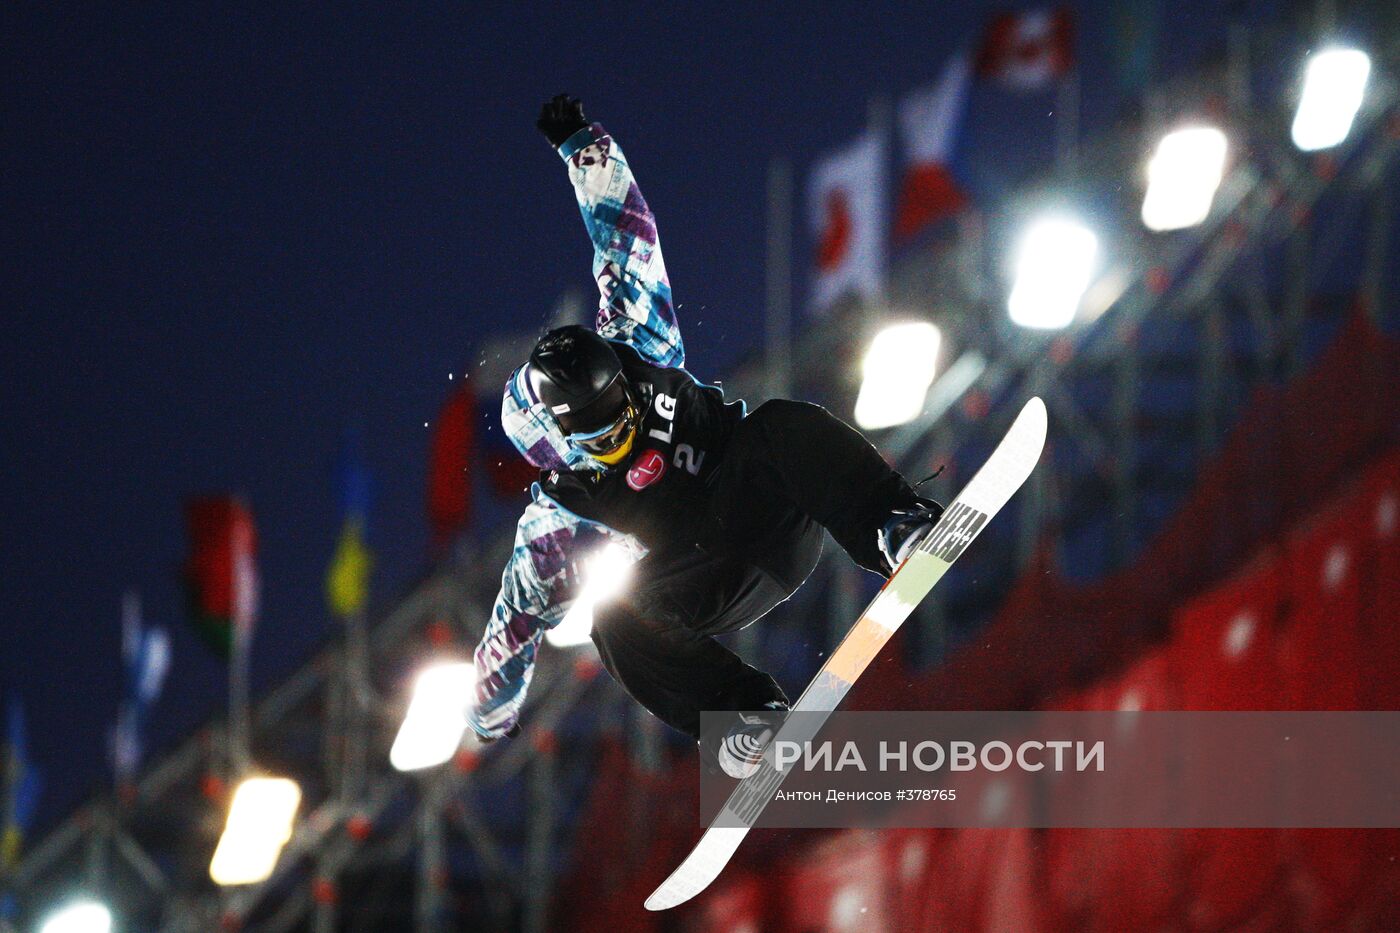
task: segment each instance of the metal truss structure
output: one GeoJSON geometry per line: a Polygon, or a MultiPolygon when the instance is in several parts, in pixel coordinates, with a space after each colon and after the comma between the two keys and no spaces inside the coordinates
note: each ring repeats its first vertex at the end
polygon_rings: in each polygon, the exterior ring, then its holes
{"type": "MultiPolygon", "coordinates": [[[[752,399],[810,389],[834,407],[848,404],[853,347],[881,319],[912,314],[938,321],[956,350],[916,421],[875,438],[889,456],[912,474],[1000,434],[1007,398],[1041,394],[1050,408],[1054,465],[1038,470],[1006,525],[1010,548],[986,548],[984,583],[923,607],[923,663],[936,662],[958,638],[943,622],[979,601],[984,606],[1037,548],[1100,553],[1091,576],[1125,564],[1222,437],[1234,406],[1251,388],[1297,372],[1306,364],[1309,321],[1338,310],[1309,306],[1340,259],[1351,294],[1382,323],[1400,263],[1393,235],[1400,130],[1394,86],[1379,87],[1342,154],[1303,157],[1288,145],[1278,113],[1256,111],[1236,94],[1224,102],[1240,150],[1206,226],[1156,238],[1124,223],[1092,315],[1064,331],[1042,335],[1012,330],[987,284],[988,228],[967,222],[956,239],[905,257],[893,274],[886,308],[854,307],[804,331],[800,341],[735,371],[725,388],[752,399]],[[1165,446],[1187,454],[1179,461],[1149,453],[1165,446]],[[1110,547],[1085,548],[1086,535],[1110,547]]],[[[379,619],[354,619],[321,654],[255,704],[252,722],[252,759],[267,772],[295,777],[303,787],[303,811],[275,874],[262,884],[220,890],[208,878],[208,863],[223,822],[230,770],[227,724],[213,724],[149,767],[135,785],[90,801],[42,840],[0,885],[15,893],[28,920],[75,888],[102,896],[128,928],[166,931],[452,929],[468,913],[481,929],[548,930],[551,883],[572,838],[563,814],[585,784],[592,738],[610,716],[594,715],[583,730],[565,727],[583,699],[604,710],[628,709],[585,649],[543,651],[521,739],[485,747],[470,742],[453,763],[417,776],[392,771],[386,753],[405,707],[400,675],[434,652],[469,653],[488,615],[508,543],[462,549],[379,619]]],[[[855,614],[858,585],[847,561],[829,558],[790,616],[818,620],[817,645],[832,645],[855,614]]],[[[1134,170],[1137,147],[1118,145],[1111,156],[1078,159],[1058,188],[1134,170]]],[[[779,311],[769,344],[785,340],[786,239],[771,237],[770,303],[779,311]]],[[[627,713],[632,752],[644,763],[657,763],[664,738],[650,718],[627,713]]],[[[781,168],[772,181],[778,204],[789,186],[781,168]]]]}

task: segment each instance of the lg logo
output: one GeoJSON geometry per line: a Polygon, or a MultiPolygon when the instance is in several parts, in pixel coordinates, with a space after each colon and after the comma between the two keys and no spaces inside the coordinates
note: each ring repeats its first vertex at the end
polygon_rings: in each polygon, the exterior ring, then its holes
{"type": "MultiPolygon", "coordinates": [[[[648,449],[637,456],[627,474],[626,481],[629,487],[635,491],[640,491],[660,480],[666,472],[667,463],[662,453],[654,449],[648,449]]],[[[697,475],[701,467],[705,455],[704,451],[696,451],[690,444],[681,444],[676,449],[673,461],[674,466],[685,470],[693,475],[697,475]]]]}
{"type": "MultiPolygon", "coordinates": [[[[637,456],[627,475],[627,485],[635,491],[640,491],[660,480],[668,466],[665,456],[657,449],[648,449],[637,456]]],[[[653,406],[657,415],[666,422],[665,428],[653,428],[648,431],[648,436],[664,443],[673,443],[678,400],[675,396],[657,392],[653,406]]],[[[704,462],[705,450],[698,451],[690,444],[682,443],[677,445],[670,465],[697,476],[704,462]]]]}
{"type": "Polygon", "coordinates": [[[627,485],[634,491],[640,491],[661,479],[665,472],[667,464],[661,453],[654,449],[649,449],[638,455],[628,472],[626,478],[627,485]]]}
{"type": "Polygon", "coordinates": [[[664,393],[658,393],[655,399],[654,408],[658,415],[667,422],[665,430],[654,428],[648,431],[648,436],[669,444],[673,438],[677,399],[664,393]]]}

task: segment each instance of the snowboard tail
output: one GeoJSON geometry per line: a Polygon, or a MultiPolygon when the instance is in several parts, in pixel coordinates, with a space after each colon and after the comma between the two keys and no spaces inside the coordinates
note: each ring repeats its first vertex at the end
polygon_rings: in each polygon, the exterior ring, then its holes
{"type": "MultiPolygon", "coordinates": [[[[904,621],[1032,472],[1043,448],[1047,429],[1046,409],[1040,398],[1030,398],[995,451],[949,507],[929,534],[891,576],[793,706],[792,711],[826,713],[834,711],[854,683],[904,621]]],[[[814,739],[826,716],[788,717],[770,742],[758,771],[741,781],[688,857],[644,902],[648,910],[664,910],[688,900],[705,889],[722,870],[786,777],[774,764],[773,751],[779,740],[800,743],[814,739]]]]}

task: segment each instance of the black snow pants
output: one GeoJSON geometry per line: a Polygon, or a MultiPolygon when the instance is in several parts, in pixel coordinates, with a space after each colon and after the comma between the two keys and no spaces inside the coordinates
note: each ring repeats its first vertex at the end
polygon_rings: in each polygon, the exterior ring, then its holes
{"type": "Polygon", "coordinates": [[[915,492],[860,433],[816,404],[776,399],[760,406],[737,424],[708,490],[707,513],[697,546],[649,555],[637,564],[629,591],[595,610],[592,637],[607,670],[640,704],[671,726],[698,739],[701,710],[754,710],[787,697],[773,678],[744,662],[712,636],[744,628],[790,596],[814,569],[821,552],[823,526],[859,566],[884,574],[876,535],[892,509],[911,504],[915,492]]]}

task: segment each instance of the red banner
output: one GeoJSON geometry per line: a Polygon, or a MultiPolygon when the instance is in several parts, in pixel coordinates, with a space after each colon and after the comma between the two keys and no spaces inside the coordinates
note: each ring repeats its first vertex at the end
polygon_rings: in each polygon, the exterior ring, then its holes
{"type": "Polygon", "coordinates": [[[429,519],[434,547],[442,547],[467,525],[471,514],[472,483],[469,469],[473,458],[475,438],[475,405],[471,393],[463,386],[452,393],[444,403],[434,425],[430,450],[427,501],[429,519]]]}

